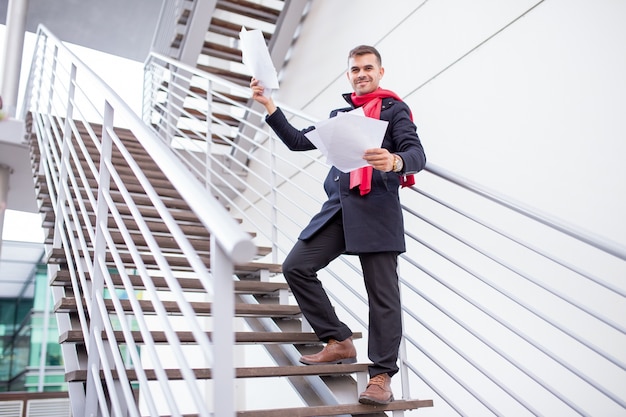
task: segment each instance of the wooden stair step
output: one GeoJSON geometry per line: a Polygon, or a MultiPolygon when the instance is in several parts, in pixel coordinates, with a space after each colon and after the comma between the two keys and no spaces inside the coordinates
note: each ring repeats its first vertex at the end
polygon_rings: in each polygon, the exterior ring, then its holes
{"type": "MultiPolygon", "coordinates": [[[[235,303],[235,316],[240,317],[272,317],[276,318],[281,317],[293,318],[300,317],[300,308],[296,305],[266,304],[251,304],[235,303]]],[[[58,313],[70,313],[78,311],[78,305],[75,297],[64,297],[56,303],[54,312],[58,313]]],[[[213,303],[207,302],[190,302],[189,304],[197,315],[202,316],[211,316],[213,303]]],[[[155,309],[153,303],[149,300],[137,300],[141,310],[141,314],[155,314],[155,309]]],[[[161,301],[164,307],[170,315],[176,315],[181,314],[177,301],[161,301]]],[[[119,300],[119,301],[125,313],[133,313],[130,300],[119,300]]],[[[112,300],[106,299],[105,304],[108,312],[114,312],[114,305],[112,300]]],[[[87,304],[83,301],[82,305],[84,308],[87,304]]]]}
{"type": "MultiPolygon", "coordinates": [[[[143,145],[137,141],[133,135],[132,139],[122,139],[122,146],[134,157],[139,158],[139,161],[144,162],[159,170],[159,167],[153,160],[146,151],[143,145]]],[[[100,157],[99,144],[98,146],[90,140],[85,140],[83,143],[89,157],[91,159],[100,157]]],[[[112,149],[112,158],[121,161],[126,161],[122,154],[118,145],[114,145],[112,149]]],[[[82,138],[87,139],[87,133],[79,132],[82,138]]],[[[84,157],[86,154],[79,153],[79,157],[84,157]]]]}
{"type": "Polygon", "coordinates": [[[187,8],[185,8],[181,13],[177,20],[177,23],[180,25],[186,25],[188,20],[192,14],[191,10],[187,8]]]}
{"type": "MultiPolygon", "coordinates": [[[[154,239],[161,249],[169,253],[182,253],[182,250],[176,240],[170,235],[163,236],[155,235],[154,239]]],[[[186,236],[192,246],[201,256],[210,253],[210,241],[201,237],[186,236]]],[[[131,233],[131,237],[136,247],[140,250],[148,250],[148,243],[143,235],[136,233],[131,233]]],[[[110,229],[111,237],[115,243],[121,247],[125,246],[126,242],[122,233],[110,229]]],[[[272,252],[272,248],[266,246],[264,247],[257,247],[257,256],[264,256],[272,252]]]]}
{"type": "MultiPolygon", "coordinates": [[[[140,147],[142,146],[137,140],[135,136],[130,129],[119,127],[114,127],[113,130],[115,133],[126,146],[133,147],[131,146],[140,147]]],[[[83,137],[87,138],[90,134],[88,128],[82,120],[74,120],[73,123],[77,132],[83,137]]],[[[101,138],[103,129],[101,124],[93,123],[89,123],[89,127],[93,132],[97,138],[101,138]]],[[[63,131],[64,128],[65,118],[60,118],[56,119],[56,128],[63,131]]],[[[90,139],[85,141],[84,140],[85,145],[92,144],[94,142],[90,139]]],[[[74,137],[74,130],[72,130],[72,134],[74,137]]]]}
{"type": "MultiPolygon", "coordinates": [[[[161,180],[151,179],[150,183],[160,197],[181,198],[179,193],[174,187],[168,179],[161,180]]],[[[138,183],[137,178],[133,175],[121,175],[120,177],[124,184],[124,188],[131,193],[145,194],[145,189],[142,185],[138,183]]],[[[95,190],[98,186],[98,181],[92,178],[88,178],[88,183],[91,188],[95,190]]],[[[111,182],[110,189],[113,191],[119,191],[118,184],[111,182]]]]}
{"type": "MultiPolygon", "coordinates": [[[[288,284],[284,282],[273,282],[251,281],[246,280],[244,281],[234,281],[234,288],[236,293],[254,294],[259,295],[276,293],[277,291],[289,289],[288,284]]],[[[178,283],[184,291],[195,292],[204,292],[206,291],[200,280],[195,278],[177,278],[178,283]]],[[[71,275],[69,271],[65,270],[59,270],[50,281],[50,285],[57,286],[71,286],[71,275]]],[[[161,277],[151,277],[152,284],[159,290],[165,290],[169,289],[166,278],[161,277]]],[[[145,289],[144,283],[139,275],[129,275],[129,279],[131,283],[136,290],[141,290],[145,289]]],[[[123,282],[122,277],[118,274],[110,274],[114,285],[119,288],[123,288],[123,282]]],[[[87,273],[85,278],[90,279],[87,273]]]]}
{"type": "MultiPolygon", "coordinates": [[[[314,406],[287,408],[239,411],[235,412],[237,417],[311,417],[326,416],[349,415],[386,416],[385,412],[404,411],[414,410],[424,408],[433,407],[433,400],[427,400],[409,399],[407,400],[396,400],[385,406],[380,406],[366,405],[357,403],[351,404],[328,405],[322,406],[314,406]]],[[[181,417],[199,417],[199,414],[185,414],[181,417]]],[[[172,417],[170,416],[160,416],[163,417],[172,417]]]]}
{"type": "MultiPolygon", "coordinates": [[[[187,236],[194,236],[203,237],[209,240],[210,236],[209,232],[198,220],[194,222],[189,221],[184,224],[180,218],[178,219],[178,225],[187,236]]],[[[171,233],[167,225],[160,220],[154,220],[146,219],[146,224],[152,233],[171,233]]],[[[139,230],[133,218],[128,216],[122,216],[126,228],[130,231],[139,231],[139,230]]],[[[107,227],[111,230],[117,230],[120,228],[115,221],[115,219],[109,217],[107,221],[107,227]]],[[[90,215],[90,223],[95,224],[95,215],[90,215]]],[[[241,219],[234,219],[237,223],[242,223],[241,219]]],[[[255,233],[250,233],[251,236],[255,236],[255,233]]]]}
{"type": "MultiPolygon", "coordinates": [[[[200,133],[200,132],[193,131],[188,129],[180,129],[180,136],[185,135],[188,139],[205,142],[206,141],[205,132],[200,133]]],[[[230,146],[234,140],[233,138],[228,136],[222,135],[215,133],[211,133],[211,139],[212,143],[220,145],[226,145],[230,146]]]]}
{"type": "MultiPolygon", "coordinates": [[[[189,205],[186,201],[181,198],[163,198],[161,200],[168,209],[185,210],[190,211],[189,205]]],[[[152,199],[144,194],[139,194],[137,195],[133,195],[133,201],[139,206],[153,206],[152,199]]],[[[115,203],[122,204],[126,204],[124,197],[120,192],[115,190],[111,190],[110,193],[112,199],[115,203]]],[[[87,197],[87,191],[82,188],[81,193],[82,197],[87,197]]]]}
{"type": "MultiPolygon", "coordinates": [[[[201,225],[200,221],[196,215],[191,210],[168,209],[168,212],[179,225],[184,224],[190,224],[194,223],[199,226],[201,225]]],[[[124,204],[116,204],[117,211],[122,217],[127,228],[133,230],[138,230],[136,223],[133,219],[132,212],[128,206],[124,204]]],[[[162,222],[161,220],[162,216],[156,208],[149,206],[138,206],[139,210],[145,221],[154,223],[155,219],[162,222]]],[[[46,224],[54,224],[54,213],[48,205],[50,200],[46,199],[41,199],[42,203],[46,203],[40,211],[44,214],[43,223],[46,224]]],[[[112,215],[109,215],[109,219],[113,219],[112,215]]],[[[93,215],[90,210],[88,214],[93,215]]],[[[116,225],[114,221],[112,225],[116,225]]],[[[169,229],[165,228],[166,232],[169,229]]]]}
{"type": "MultiPolygon", "coordinates": [[[[194,222],[190,221],[183,222],[179,217],[178,225],[185,235],[203,237],[209,240],[210,236],[209,231],[198,221],[194,222]]],[[[158,219],[156,220],[147,218],[145,222],[150,231],[154,233],[171,233],[167,225],[158,219]]],[[[45,206],[40,208],[40,212],[44,215],[42,223],[45,225],[54,226],[54,214],[50,207],[45,206]]],[[[140,231],[136,222],[130,215],[122,215],[122,220],[125,228],[130,231],[140,231]]],[[[111,230],[119,230],[119,226],[114,218],[109,216],[107,219],[107,228],[111,230]]],[[[92,225],[95,224],[95,215],[89,215],[89,220],[92,225]]],[[[254,233],[249,234],[253,237],[257,235],[254,233]]],[[[234,220],[241,223],[239,218],[234,220]]]]}
{"type": "MultiPolygon", "coordinates": [[[[239,344],[311,344],[313,345],[322,343],[313,332],[235,332],[235,342],[239,344]]],[[[59,343],[84,343],[83,335],[81,330],[69,330],[60,335],[59,339],[59,343]]],[[[186,344],[196,343],[196,339],[192,332],[188,331],[182,332],[175,332],[181,343],[186,344]]],[[[154,343],[160,344],[169,343],[165,332],[161,331],[151,331],[150,333],[154,343]]],[[[140,331],[131,331],[134,343],[144,343],[143,337],[140,331]]],[[[119,343],[125,343],[123,331],[115,331],[115,340],[119,343]]],[[[352,337],[354,339],[360,339],[363,333],[355,332],[352,337]]],[[[105,340],[108,339],[107,333],[103,332],[101,337],[105,340]]],[[[212,339],[212,332],[207,332],[208,337],[212,339]]]]}
{"type": "MultiPolygon", "coordinates": [[[[172,254],[181,254],[182,250],[176,239],[169,235],[153,235],[156,242],[163,251],[172,254]]],[[[189,242],[196,251],[201,255],[206,255],[210,253],[210,240],[202,237],[192,236],[187,236],[189,242]]],[[[130,232],[130,235],[134,244],[139,251],[149,250],[148,244],[145,238],[142,234],[130,232]]],[[[126,242],[122,233],[115,230],[109,230],[114,243],[120,247],[126,247],[126,242]]],[[[272,251],[272,247],[257,247],[256,257],[268,255],[272,251]]],[[[86,227],[82,229],[86,232],[86,227]]]]}
{"type": "MultiPolygon", "coordinates": [[[[228,114],[218,113],[214,110],[211,114],[211,119],[216,119],[231,127],[236,127],[240,125],[240,121],[228,114]]],[[[185,113],[180,117],[186,117],[193,116],[193,119],[198,121],[205,122],[207,121],[207,115],[204,111],[198,110],[194,108],[184,107],[185,113]]],[[[238,74],[230,71],[223,70],[232,75],[238,74]]],[[[213,70],[218,71],[217,68],[213,70]]],[[[249,76],[241,75],[247,77],[249,78],[249,76]]]]}
{"type": "Polygon", "coordinates": [[[232,13],[236,16],[244,16],[252,19],[275,24],[280,14],[280,10],[265,6],[256,2],[244,0],[218,0],[216,6],[218,9],[232,13]]]}
{"type": "MultiPolygon", "coordinates": [[[[181,197],[177,190],[172,186],[169,180],[163,180],[151,179],[150,183],[158,195],[163,199],[171,198],[176,199],[181,199],[181,197]]],[[[135,175],[122,175],[121,178],[127,191],[131,194],[145,195],[145,188],[137,182],[135,175]]],[[[49,193],[48,186],[44,178],[42,182],[39,178],[36,182],[38,188],[37,193],[39,195],[48,195],[49,193]]],[[[87,177],[87,183],[92,190],[97,190],[98,185],[98,181],[91,177],[87,177]]],[[[120,191],[116,183],[111,183],[110,191],[114,193],[119,193],[120,191]]],[[[82,191],[84,189],[82,185],[78,188],[82,191]]]]}
{"type": "MultiPolygon", "coordinates": [[[[180,198],[160,198],[165,207],[171,210],[191,211],[188,204],[180,198]]],[[[41,204],[40,211],[52,210],[53,205],[47,190],[47,185],[45,190],[41,188],[37,188],[37,198],[41,204]]],[[[151,199],[144,194],[135,194],[131,197],[138,207],[153,206],[151,199]]],[[[121,205],[127,204],[126,203],[123,196],[118,190],[111,190],[110,193],[111,198],[116,204],[121,205]]],[[[85,200],[87,197],[87,190],[81,188],[80,193],[85,200]]]]}
{"type": "MultiPolygon", "coordinates": [[[[141,146],[130,129],[118,127],[114,127],[114,131],[119,138],[128,146],[131,146],[132,144],[136,144],[136,146],[141,146]]],[[[89,125],[93,131],[98,137],[102,137],[102,125],[93,123],[89,125]]],[[[78,132],[85,135],[89,132],[83,122],[77,122],[76,127],[78,132]]]]}
{"type": "MultiPolygon", "coordinates": [[[[155,180],[167,181],[167,178],[161,169],[156,165],[152,159],[145,160],[143,161],[139,160],[139,156],[134,157],[142,172],[148,179],[155,180]]],[[[134,171],[126,164],[124,160],[120,160],[112,159],[113,165],[120,176],[128,177],[126,176],[135,177],[134,171]]],[[[81,160],[80,165],[85,172],[90,172],[90,164],[85,160],[81,160]]],[[[100,161],[99,155],[92,155],[92,161],[98,169],[99,167],[100,161]]]]}
{"type": "MultiPolygon", "coordinates": [[[[338,375],[343,375],[367,371],[369,363],[358,363],[356,364],[322,365],[270,366],[272,367],[249,367],[235,368],[235,378],[242,378],[283,377],[288,376],[304,376],[319,375],[323,376],[338,375]]],[[[66,373],[65,378],[66,382],[72,382],[85,381],[87,376],[87,370],[78,370],[66,373]]],[[[212,379],[212,368],[198,368],[193,370],[194,374],[197,379],[212,379]]],[[[166,369],[165,372],[170,380],[183,380],[183,373],[178,369],[166,369]]],[[[136,381],[138,378],[135,370],[130,369],[125,372],[130,381],[136,381]]],[[[146,377],[149,380],[156,380],[156,372],[151,369],[145,369],[146,377]]],[[[118,379],[118,373],[116,370],[112,370],[113,378],[118,379]]],[[[104,373],[102,372],[102,378],[104,378],[104,373]]]]}
{"type": "MultiPolygon", "coordinates": [[[[157,244],[164,252],[173,253],[182,253],[180,247],[172,235],[166,236],[162,236],[154,235],[153,237],[157,244]]],[[[210,241],[198,237],[188,238],[188,239],[193,248],[200,254],[206,254],[210,252],[210,241]]],[[[131,233],[130,236],[134,244],[139,251],[147,250],[149,246],[144,236],[138,233],[131,233]]],[[[110,230],[111,238],[115,244],[124,247],[126,244],[123,234],[120,232],[110,230]]],[[[75,232],[76,236],[79,233],[75,232]]],[[[83,230],[87,230],[84,227],[83,230]]]]}
{"type": "Polygon", "coordinates": [[[215,42],[205,41],[203,45],[202,52],[205,55],[226,60],[230,61],[241,62],[242,58],[242,54],[241,49],[222,45],[215,42]]]}
{"type": "MultiPolygon", "coordinates": [[[[241,25],[239,24],[232,23],[226,20],[214,17],[210,21],[209,32],[210,32],[222,35],[230,38],[239,39],[239,34],[241,30],[241,25]]],[[[267,43],[270,39],[272,34],[266,31],[262,31],[263,36],[267,43]]]]}
{"type": "Polygon", "coordinates": [[[249,86],[250,80],[250,75],[213,67],[198,64],[196,67],[201,70],[224,78],[232,82],[241,86],[249,86]]]}
{"type": "MultiPolygon", "coordinates": [[[[255,273],[261,271],[268,271],[271,273],[278,273],[282,272],[282,264],[277,264],[253,261],[243,264],[234,265],[234,274],[247,273],[255,273]]],[[[163,255],[171,267],[183,270],[190,270],[190,264],[186,257],[179,255],[174,255],[165,253],[163,255]]],[[[64,250],[59,247],[50,251],[47,261],[50,264],[63,264],[67,263],[64,250]]],[[[136,266],[133,257],[130,253],[119,252],[118,255],[124,264],[131,268],[136,266]]],[[[153,256],[149,254],[141,254],[140,256],[144,265],[157,269],[158,266],[153,256]]],[[[210,256],[199,256],[207,268],[211,267],[210,256]]],[[[112,253],[107,252],[105,256],[106,262],[114,266],[112,253]]]]}
{"type": "MultiPolygon", "coordinates": [[[[251,98],[247,96],[243,96],[235,94],[225,91],[221,91],[217,90],[212,90],[212,103],[226,104],[230,104],[233,102],[241,104],[247,103],[251,98]],[[224,98],[219,97],[223,96],[224,98]]],[[[207,89],[200,86],[191,86],[189,90],[200,98],[205,99],[207,98],[207,89]]]]}
{"type": "MultiPolygon", "coordinates": [[[[416,400],[396,400],[386,405],[382,406],[365,405],[357,403],[353,404],[348,404],[286,408],[258,410],[240,411],[236,413],[237,417],[310,417],[325,416],[348,415],[373,414],[388,411],[392,411],[411,410],[433,406],[433,400],[416,400]]],[[[196,417],[193,415],[187,415],[184,417],[196,417]]]]}

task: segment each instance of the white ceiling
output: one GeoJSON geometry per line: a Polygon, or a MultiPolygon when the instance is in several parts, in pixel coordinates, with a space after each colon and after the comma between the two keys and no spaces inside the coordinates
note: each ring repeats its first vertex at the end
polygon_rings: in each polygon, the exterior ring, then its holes
{"type": "MultiPolygon", "coordinates": [[[[43,24],[63,41],[141,62],[148,56],[162,6],[164,0],[118,0],[96,1],[72,0],[29,0],[26,21],[26,30],[35,33],[39,24],[43,24]]],[[[0,0],[0,23],[5,25],[8,9],[8,0],[0,0]]]]}

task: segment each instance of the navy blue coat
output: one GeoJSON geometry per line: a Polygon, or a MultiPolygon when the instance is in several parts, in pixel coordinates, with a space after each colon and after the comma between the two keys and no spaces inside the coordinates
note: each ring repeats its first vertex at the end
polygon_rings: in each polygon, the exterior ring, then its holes
{"type": "MultiPolygon", "coordinates": [[[[315,215],[301,233],[299,239],[305,240],[311,237],[331,219],[338,211],[342,211],[346,248],[346,252],[351,254],[392,251],[397,252],[405,252],[404,224],[399,195],[400,177],[398,173],[373,170],[371,190],[368,194],[361,196],[357,187],[349,189],[350,175],[332,166],[325,180],[324,186],[328,199],[323,205],[319,213],[315,215]]],[[[383,98],[380,120],[390,121],[383,140],[382,147],[401,156],[404,162],[402,174],[415,173],[419,171],[425,166],[426,158],[414,124],[411,119],[409,107],[403,102],[390,98],[383,98]]],[[[315,127],[298,130],[289,123],[282,110],[279,109],[265,119],[277,135],[291,151],[304,151],[316,148],[304,135],[315,127]]],[[[350,94],[343,94],[351,107],[333,110],[329,117],[334,117],[338,113],[352,110],[354,106],[350,99],[350,94]]]]}

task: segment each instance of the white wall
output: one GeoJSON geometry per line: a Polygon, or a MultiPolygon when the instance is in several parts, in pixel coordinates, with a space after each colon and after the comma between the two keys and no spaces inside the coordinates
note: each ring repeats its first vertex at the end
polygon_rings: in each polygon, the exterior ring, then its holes
{"type": "MultiPolygon", "coordinates": [[[[314,1],[289,62],[281,75],[281,88],[274,93],[277,101],[323,119],[331,109],[345,105],[340,94],[351,90],[345,74],[348,50],[359,44],[372,44],[381,51],[386,72],[381,86],[395,91],[410,104],[429,162],[574,226],[626,247],[626,165],[622,161],[626,152],[626,55],[623,51],[626,44],[626,2],[614,0],[518,0],[514,2],[445,0],[427,1],[401,0],[386,3],[370,0],[349,1],[314,1]]],[[[556,299],[511,276],[450,239],[439,239],[429,228],[412,225],[406,229],[423,237],[453,256],[529,304],[526,312],[467,274],[449,266],[421,246],[410,241],[408,253],[453,287],[459,288],[507,322],[512,323],[591,378],[617,394],[626,375],[616,368],[608,371],[603,362],[554,329],[532,315],[544,314],[624,362],[624,332],[610,331],[556,299]]],[[[403,263],[400,274],[492,342],[585,409],[596,415],[618,416],[625,410],[550,362],[498,326],[421,271],[403,263]]],[[[473,360],[478,361],[548,415],[575,415],[569,408],[535,387],[521,387],[523,379],[464,331],[418,297],[404,299],[428,325],[441,332],[473,360]]],[[[623,325],[624,297],[597,288],[572,274],[568,275],[496,241],[487,243],[495,253],[506,252],[513,263],[582,305],[623,325]]],[[[490,383],[470,369],[457,368],[462,360],[418,325],[410,335],[505,413],[499,415],[523,415],[527,412],[504,403],[504,395],[490,388],[490,383]]],[[[576,246],[563,245],[558,240],[548,243],[567,260],[578,260],[584,270],[594,271],[618,288],[624,288],[624,264],[590,256],[581,257],[576,246]]],[[[485,415],[485,410],[466,397],[454,382],[435,376],[439,373],[428,359],[410,351],[412,362],[454,401],[458,401],[467,415],[485,415]]],[[[473,227],[403,191],[403,203],[442,222],[444,226],[473,237],[473,227]]],[[[492,219],[535,236],[529,241],[545,243],[553,237],[510,217],[492,219]]],[[[418,411],[418,415],[454,415],[439,397],[433,409],[418,411]]],[[[455,202],[488,218],[470,199],[455,195],[455,202]]],[[[412,394],[431,399],[429,389],[412,384],[412,394]]],[[[333,271],[344,279],[355,279],[336,262],[333,271]]],[[[416,180],[433,189],[432,176],[420,174],[416,180]]],[[[293,155],[296,165],[304,166],[303,156],[293,155]]],[[[324,274],[323,284],[335,287],[334,281],[324,274]]],[[[354,301],[346,296],[344,302],[354,309],[354,301]]],[[[307,222],[294,209],[296,221],[307,222]]],[[[310,208],[315,203],[295,201],[310,208]]],[[[277,154],[289,153],[280,145],[277,154]]]]}
{"type": "Polygon", "coordinates": [[[476,1],[448,0],[431,1],[395,0],[392,7],[373,0],[354,2],[314,1],[291,60],[282,75],[281,88],[276,92],[275,99],[324,119],[331,108],[343,105],[340,93],[351,91],[345,76],[347,52],[354,46],[363,43],[375,45],[381,52],[386,73],[381,86],[397,91],[411,105],[427,155],[428,161],[592,233],[626,245],[626,165],[621,161],[626,153],[626,55],[622,52],[626,41],[626,2],[615,0],[588,1],[578,0],[514,1],[480,0],[476,1]]]}

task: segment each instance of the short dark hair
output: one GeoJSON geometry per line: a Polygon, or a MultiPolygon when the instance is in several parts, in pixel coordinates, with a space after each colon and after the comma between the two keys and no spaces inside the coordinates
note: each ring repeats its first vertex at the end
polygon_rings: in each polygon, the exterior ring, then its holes
{"type": "Polygon", "coordinates": [[[376,57],[379,65],[382,66],[382,59],[380,54],[377,49],[372,46],[366,45],[359,45],[350,51],[348,56],[348,60],[353,57],[368,54],[374,54],[376,57]]]}

